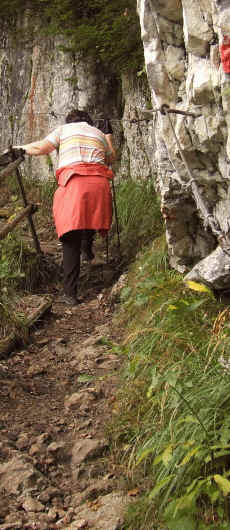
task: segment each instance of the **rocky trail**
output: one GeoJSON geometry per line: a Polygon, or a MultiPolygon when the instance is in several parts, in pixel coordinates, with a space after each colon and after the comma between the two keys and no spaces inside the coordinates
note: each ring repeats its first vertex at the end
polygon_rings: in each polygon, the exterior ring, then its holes
{"type": "MultiPolygon", "coordinates": [[[[66,530],[88,529],[103,530],[122,529],[125,506],[130,499],[119,489],[119,473],[109,457],[109,445],[108,428],[114,403],[121,360],[106,344],[104,338],[118,341],[118,330],[113,329],[112,316],[118,292],[124,280],[123,276],[113,281],[114,267],[99,265],[94,267],[84,264],[81,275],[85,298],[81,305],[71,307],[63,303],[60,292],[62,286],[57,283],[51,285],[47,293],[52,296],[52,308],[31,331],[29,339],[23,347],[17,347],[7,358],[0,360],[0,390],[1,406],[0,429],[0,530],[30,529],[45,530],[61,529],[66,530]]],[[[56,241],[47,243],[44,252],[49,252],[60,262],[61,250],[56,241]]]]}

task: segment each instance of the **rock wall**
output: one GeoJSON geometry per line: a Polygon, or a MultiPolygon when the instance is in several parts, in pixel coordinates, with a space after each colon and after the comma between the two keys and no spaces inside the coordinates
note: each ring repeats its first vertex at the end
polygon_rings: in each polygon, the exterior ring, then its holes
{"type": "Polygon", "coordinates": [[[129,176],[135,179],[140,179],[155,178],[156,169],[154,163],[155,150],[154,135],[154,123],[151,116],[143,116],[143,111],[151,100],[150,92],[145,74],[140,77],[124,75],[122,77],[122,92],[124,104],[122,115],[122,123],[123,137],[121,151],[121,159],[118,174],[122,179],[129,176]]]}
{"type": "Polygon", "coordinates": [[[191,186],[182,186],[183,181],[188,183],[192,178],[197,182],[200,195],[206,206],[209,214],[213,213],[223,232],[229,233],[230,158],[230,74],[225,73],[221,62],[220,49],[225,37],[230,35],[230,6],[228,0],[149,0],[138,0],[137,5],[141,28],[147,74],[151,95],[153,109],[160,109],[162,104],[167,104],[172,109],[191,112],[200,117],[191,117],[178,114],[163,114],[159,111],[155,112],[156,125],[155,129],[156,149],[154,160],[157,176],[157,187],[161,195],[162,203],[162,211],[165,218],[167,239],[172,265],[183,272],[195,262],[208,254],[216,247],[217,241],[209,226],[208,217],[201,212],[194,199],[191,186]],[[183,155],[188,167],[183,163],[183,155]]]}
{"type": "MultiPolygon", "coordinates": [[[[150,96],[146,76],[129,78],[124,75],[123,80],[118,79],[109,72],[101,71],[99,64],[89,61],[82,61],[79,56],[62,51],[63,42],[59,39],[41,36],[40,22],[29,11],[23,12],[22,16],[15,21],[14,28],[2,25],[0,36],[0,114],[2,126],[0,130],[0,153],[10,145],[25,143],[43,138],[54,128],[64,122],[67,112],[74,107],[88,110],[93,117],[100,117],[104,115],[111,118],[116,146],[119,153],[119,161],[116,165],[117,176],[123,178],[131,175],[135,178],[152,175],[152,147],[150,138],[152,129],[151,122],[145,120],[141,129],[135,124],[130,122],[130,117],[138,117],[141,108],[146,106],[146,92],[150,96]]],[[[24,173],[31,176],[45,179],[53,176],[56,165],[56,156],[52,153],[49,157],[27,158],[24,167],[24,173]]]]}
{"type": "MultiPolygon", "coordinates": [[[[19,144],[42,138],[51,130],[64,121],[66,113],[74,106],[87,109],[95,117],[103,114],[109,116],[113,126],[116,146],[120,156],[116,168],[117,178],[153,178],[161,198],[170,258],[173,267],[184,272],[216,248],[217,240],[209,225],[209,219],[197,205],[189,181],[195,179],[208,212],[214,214],[221,229],[227,234],[229,230],[230,182],[230,74],[224,72],[220,56],[220,47],[230,32],[230,8],[228,0],[141,0],[137,1],[145,58],[145,69],[134,76],[123,74],[121,81],[117,79],[109,72],[101,71],[98,63],[82,62],[80,57],[62,52],[61,39],[41,37],[40,19],[31,18],[31,13],[25,10],[15,22],[13,30],[2,24],[0,36],[0,110],[2,126],[0,132],[0,152],[11,144],[19,144]],[[158,110],[166,103],[172,110],[192,112],[196,117],[180,114],[165,115],[158,110]],[[181,157],[181,151],[187,166],[181,157]]],[[[53,177],[56,164],[55,154],[51,156],[27,159],[24,165],[24,172],[34,177],[43,178],[53,177]]]]}
{"type": "MultiPolygon", "coordinates": [[[[2,126],[0,132],[0,152],[11,144],[19,144],[41,139],[57,126],[65,121],[65,117],[71,108],[76,107],[88,110],[93,116],[108,115],[114,119],[120,117],[121,99],[119,83],[114,77],[107,75],[99,69],[99,65],[94,63],[81,61],[78,56],[63,52],[61,39],[44,37],[40,38],[41,30],[38,20],[31,19],[31,15],[29,11],[15,21],[15,25],[13,29],[6,26],[1,28],[0,45],[0,112],[2,126]]],[[[50,156],[35,158],[27,158],[24,169],[26,173],[34,177],[45,178],[52,177],[56,163],[55,154],[50,156]]],[[[116,120],[116,141],[120,144],[121,126],[116,120]]]]}

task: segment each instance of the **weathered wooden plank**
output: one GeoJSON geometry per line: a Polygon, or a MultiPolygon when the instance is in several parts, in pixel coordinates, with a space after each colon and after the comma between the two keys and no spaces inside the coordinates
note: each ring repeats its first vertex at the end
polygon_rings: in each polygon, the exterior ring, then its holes
{"type": "Polygon", "coordinates": [[[5,226],[0,232],[0,240],[4,239],[15,227],[23,218],[35,212],[37,208],[32,204],[30,204],[19,213],[17,217],[6,225],[5,226]]]}
{"type": "Polygon", "coordinates": [[[5,177],[10,175],[14,173],[16,169],[24,159],[23,157],[20,157],[16,160],[8,164],[6,168],[5,168],[1,171],[0,172],[0,179],[2,179],[5,177]]]}
{"type": "Polygon", "coordinates": [[[12,208],[10,208],[2,207],[4,208],[0,208],[0,218],[6,218],[10,217],[13,213],[13,212],[12,208]]]}
{"type": "Polygon", "coordinates": [[[33,311],[31,313],[27,318],[26,320],[26,324],[28,328],[32,327],[47,310],[51,308],[52,304],[52,299],[51,297],[47,297],[45,300],[43,299],[42,303],[33,311]]]}
{"type": "MultiPolygon", "coordinates": [[[[41,304],[37,308],[33,310],[25,320],[25,326],[28,330],[43,316],[45,312],[51,308],[52,304],[52,298],[48,296],[45,300],[43,297],[41,304]]],[[[0,340],[0,359],[6,355],[12,352],[16,345],[16,344],[20,342],[20,338],[18,336],[16,332],[11,332],[8,336],[0,340]]]]}

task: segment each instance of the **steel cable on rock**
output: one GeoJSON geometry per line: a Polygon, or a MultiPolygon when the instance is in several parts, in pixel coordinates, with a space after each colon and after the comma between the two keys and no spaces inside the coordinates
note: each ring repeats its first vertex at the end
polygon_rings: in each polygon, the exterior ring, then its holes
{"type": "MultiPolygon", "coordinates": [[[[213,214],[209,212],[207,207],[201,196],[196,180],[188,164],[183,152],[174,127],[171,119],[169,115],[170,111],[170,107],[164,103],[160,109],[161,114],[167,116],[168,121],[178,148],[181,158],[188,173],[190,179],[187,183],[183,183],[183,186],[187,188],[187,187],[191,186],[193,194],[197,207],[197,209],[201,212],[205,225],[210,227],[213,233],[217,238],[223,250],[230,256],[230,243],[227,239],[226,234],[222,231],[218,222],[215,218],[213,214]]],[[[166,142],[166,147],[169,155],[169,150],[166,142]]]]}

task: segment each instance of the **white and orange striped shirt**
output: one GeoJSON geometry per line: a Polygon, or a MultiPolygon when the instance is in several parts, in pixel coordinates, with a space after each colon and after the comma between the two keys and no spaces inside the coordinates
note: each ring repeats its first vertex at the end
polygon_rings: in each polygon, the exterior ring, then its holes
{"type": "Polygon", "coordinates": [[[52,143],[59,152],[58,169],[76,163],[99,163],[105,165],[106,163],[106,157],[110,152],[108,144],[104,134],[98,129],[90,125],[86,122],[80,122],[76,123],[72,123],[66,124],[58,127],[45,138],[52,143]]]}

